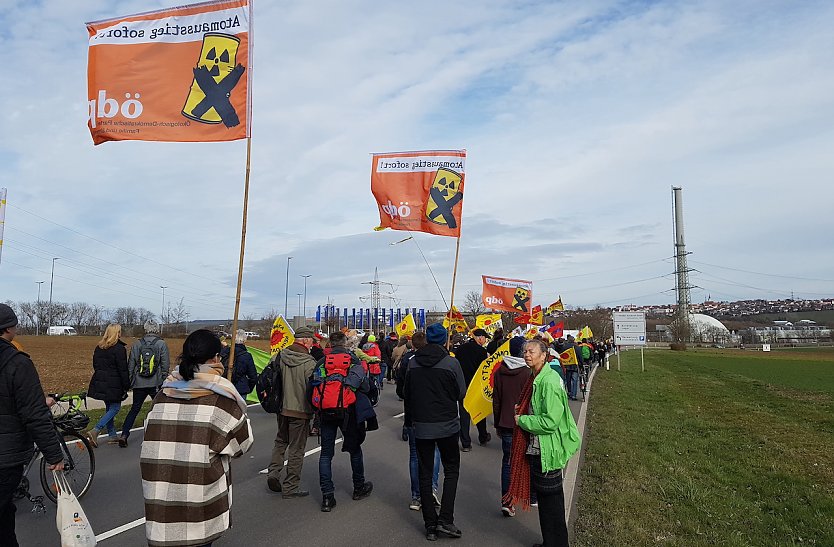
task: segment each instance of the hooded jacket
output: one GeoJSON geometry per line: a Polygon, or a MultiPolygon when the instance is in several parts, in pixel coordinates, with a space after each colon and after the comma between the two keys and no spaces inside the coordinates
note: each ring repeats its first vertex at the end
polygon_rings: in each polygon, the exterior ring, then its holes
{"type": "Polygon", "coordinates": [[[309,379],[316,366],[316,362],[303,345],[295,343],[280,352],[276,358],[279,358],[283,384],[283,408],[280,415],[291,417],[309,419],[313,417],[313,408],[307,394],[309,379]]]}
{"type": "Polygon", "coordinates": [[[33,441],[38,445],[48,463],[53,464],[62,461],[63,453],[59,445],[59,437],[53,424],[50,411],[45,402],[44,392],[34,365],[28,355],[18,351],[5,338],[0,338],[0,469],[8,467],[22,466],[29,462],[33,453],[33,441]]]}
{"type": "Polygon", "coordinates": [[[455,358],[451,357],[445,348],[436,344],[429,344],[417,351],[408,363],[403,392],[405,403],[414,428],[416,439],[432,439],[445,438],[459,433],[460,429],[458,406],[465,396],[466,386],[460,364],[455,358]]]}
{"type": "Polygon", "coordinates": [[[515,424],[514,417],[515,411],[514,407],[518,402],[524,386],[530,377],[531,371],[522,357],[505,356],[494,377],[493,406],[494,423],[498,434],[511,434],[515,424]]]}

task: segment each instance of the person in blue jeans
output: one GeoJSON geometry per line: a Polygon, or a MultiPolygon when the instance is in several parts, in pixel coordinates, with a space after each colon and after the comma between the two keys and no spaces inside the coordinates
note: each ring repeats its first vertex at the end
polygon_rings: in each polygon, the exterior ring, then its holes
{"type": "MultiPolygon", "coordinates": [[[[335,495],[335,488],[332,476],[332,460],[335,454],[335,442],[338,429],[342,431],[344,442],[343,450],[349,453],[352,472],[353,492],[353,500],[360,500],[371,494],[373,487],[371,482],[365,480],[363,455],[361,447],[361,441],[358,437],[355,424],[352,428],[351,423],[356,424],[355,414],[353,410],[349,412],[354,415],[347,418],[347,427],[344,423],[328,421],[323,419],[320,426],[322,448],[319,461],[319,468],[320,486],[323,497],[321,512],[330,512],[336,504],[335,495]]],[[[361,438],[364,439],[364,429],[361,434],[361,438]]]]}
{"type": "Polygon", "coordinates": [[[90,382],[87,394],[91,398],[105,401],[105,414],[87,434],[89,440],[93,447],[99,446],[97,440],[100,431],[105,428],[110,436],[110,443],[117,443],[116,430],[114,419],[120,408],[122,400],[126,398],[130,383],[127,362],[127,352],[125,343],[120,340],[121,328],[120,324],[109,324],[94,351],[93,358],[94,372],[90,382]]]}
{"type": "MultiPolygon", "coordinates": [[[[409,506],[411,510],[419,511],[422,507],[419,484],[419,474],[416,440],[412,426],[404,428],[409,440],[410,457],[409,462],[411,497],[411,502],[409,506]]],[[[439,471],[441,462],[439,449],[435,449],[435,454],[432,481],[432,487],[434,502],[436,506],[440,506],[440,498],[438,493],[439,471]]]]}
{"type": "MultiPolygon", "coordinates": [[[[342,431],[343,441],[341,450],[349,453],[353,479],[353,500],[360,500],[368,497],[374,488],[372,482],[365,480],[363,456],[361,446],[365,438],[365,422],[358,422],[356,412],[357,403],[352,403],[345,410],[346,414],[343,419],[329,419],[322,415],[320,421],[320,433],[321,449],[319,461],[319,474],[322,497],[321,512],[330,512],[336,506],[335,489],[332,477],[332,460],[334,456],[337,430],[342,431]]],[[[358,358],[345,347],[346,339],[343,333],[337,332],[331,335],[331,354],[347,353],[351,355],[351,363],[346,376],[342,379],[343,389],[351,389],[356,391],[357,397],[366,397],[370,390],[370,381],[358,358]]],[[[335,375],[330,381],[336,381],[335,375]]]]}

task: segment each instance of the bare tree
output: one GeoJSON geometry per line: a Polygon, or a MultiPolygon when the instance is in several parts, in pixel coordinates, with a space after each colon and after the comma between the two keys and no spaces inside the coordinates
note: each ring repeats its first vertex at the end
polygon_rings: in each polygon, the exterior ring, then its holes
{"type": "Polygon", "coordinates": [[[480,292],[472,290],[465,294],[464,298],[464,302],[462,306],[462,310],[467,313],[470,313],[474,322],[476,316],[483,313],[486,309],[483,304],[482,300],[482,296],[480,292]]]}
{"type": "Polygon", "coordinates": [[[127,327],[131,327],[137,325],[138,313],[135,307],[119,307],[114,310],[110,318],[111,322],[120,324],[127,327]]]}
{"type": "Polygon", "coordinates": [[[179,302],[176,305],[172,306],[170,300],[168,303],[168,308],[166,312],[168,323],[173,324],[178,324],[184,321],[187,315],[187,312],[184,303],[184,298],[181,298],[179,302]]]}
{"type": "Polygon", "coordinates": [[[137,318],[136,316],[137,325],[144,325],[144,323],[150,320],[154,320],[156,316],[153,312],[145,308],[139,308],[136,310],[137,318]]]}
{"type": "Polygon", "coordinates": [[[75,328],[80,330],[82,325],[86,323],[87,317],[92,311],[91,306],[84,302],[74,302],[69,307],[69,314],[71,323],[75,328]]]}

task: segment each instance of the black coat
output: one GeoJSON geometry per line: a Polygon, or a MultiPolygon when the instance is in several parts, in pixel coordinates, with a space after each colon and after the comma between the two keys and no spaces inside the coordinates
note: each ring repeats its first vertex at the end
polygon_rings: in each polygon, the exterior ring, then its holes
{"type": "Polygon", "coordinates": [[[18,351],[6,340],[0,337],[0,469],[15,466],[22,466],[29,462],[33,453],[33,440],[45,455],[46,462],[53,464],[59,462],[64,458],[59,443],[59,438],[51,420],[51,414],[45,402],[45,396],[35,367],[28,355],[18,351]]]}
{"type": "Polygon", "coordinates": [[[125,343],[119,340],[116,344],[106,350],[96,346],[93,356],[93,364],[94,372],[88,388],[88,397],[108,402],[118,402],[122,401],[130,386],[130,380],[127,365],[127,355],[125,343]]]}
{"type": "Polygon", "coordinates": [[[482,362],[489,356],[487,350],[478,344],[474,339],[471,339],[460,346],[454,355],[459,361],[467,387],[469,385],[482,362]]]}

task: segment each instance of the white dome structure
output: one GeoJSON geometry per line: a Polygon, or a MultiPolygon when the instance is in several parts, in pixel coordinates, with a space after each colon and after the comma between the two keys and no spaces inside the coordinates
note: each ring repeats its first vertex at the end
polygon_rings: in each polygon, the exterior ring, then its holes
{"type": "Polygon", "coordinates": [[[704,314],[690,314],[689,318],[693,336],[694,339],[699,339],[702,341],[711,341],[715,342],[729,339],[731,334],[725,325],[715,318],[704,314]]]}

